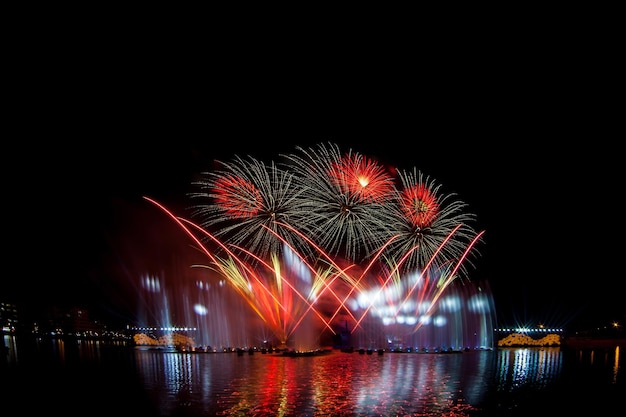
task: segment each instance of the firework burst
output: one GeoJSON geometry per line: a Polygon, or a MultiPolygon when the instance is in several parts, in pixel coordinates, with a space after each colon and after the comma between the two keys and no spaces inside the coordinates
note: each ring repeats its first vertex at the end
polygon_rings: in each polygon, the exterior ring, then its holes
{"type": "MultiPolygon", "coordinates": [[[[457,199],[455,194],[445,194],[441,192],[441,185],[414,168],[412,171],[398,170],[397,174],[402,186],[397,189],[395,211],[392,217],[394,233],[398,236],[384,253],[384,257],[395,261],[404,256],[402,270],[409,271],[417,269],[423,271],[427,262],[434,268],[439,268],[444,263],[460,259],[476,234],[470,224],[475,220],[475,215],[466,211],[467,204],[457,199]]],[[[461,269],[466,273],[466,268],[461,269]]]]}
{"type": "Polygon", "coordinates": [[[215,171],[204,173],[206,179],[195,182],[202,191],[191,195],[195,198],[203,198],[203,203],[195,206],[194,215],[202,218],[200,225],[214,232],[215,236],[232,245],[244,247],[250,252],[263,259],[269,259],[272,254],[280,254],[282,246],[279,236],[297,248],[302,248],[297,238],[278,224],[298,225],[299,221],[306,213],[301,205],[301,192],[295,183],[294,176],[278,168],[274,162],[268,165],[251,157],[244,159],[236,156],[232,162],[220,162],[221,168],[215,171]]]}
{"type": "Polygon", "coordinates": [[[392,213],[388,203],[393,190],[393,177],[381,166],[371,159],[351,150],[344,154],[336,144],[319,144],[316,148],[297,148],[298,153],[285,155],[291,170],[296,173],[302,192],[298,198],[307,213],[299,227],[330,254],[334,256],[342,256],[351,261],[360,261],[373,253],[390,238],[389,219],[392,213]]]}

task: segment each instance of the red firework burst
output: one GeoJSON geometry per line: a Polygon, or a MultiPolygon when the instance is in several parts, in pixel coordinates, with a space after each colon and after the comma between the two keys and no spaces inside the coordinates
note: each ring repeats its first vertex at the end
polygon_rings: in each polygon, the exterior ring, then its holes
{"type": "Polygon", "coordinates": [[[262,203],[261,194],[254,184],[239,177],[233,176],[227,176],[222,178],[218,178],[215,182],[214,188],[215,202],[227,215],[233,218],[250,218],[258,214],[262,208],[262,203]]]}
{"type": "Polygon", "coordinates": [[[410,221],[413,225],[422,229],[430,226],[439,214],[439,205],[437,199],[427,186],[423,184],[417,184],[402,191],[402,195],[401,208],[404,214],[410,221]]]}
{"type": "Polygon", "coordinates": [[[375,161],[359,154],[347,154],[338,161],[333,162],[328,173],[334,185],[338,186],[341,190],[341,192],[355,198],[359,201],[366,202],[383,202],[391,195],[394,187],[392,177],[383,166],[380,165],[375,161]]]}

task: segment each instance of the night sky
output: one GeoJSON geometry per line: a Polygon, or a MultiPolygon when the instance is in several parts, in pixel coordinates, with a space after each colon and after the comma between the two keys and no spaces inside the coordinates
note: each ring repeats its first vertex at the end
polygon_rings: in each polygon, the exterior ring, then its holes
{"type": "Polygon", "coordinates": [[[523,65],[518,54],[503,54],[495,67],[475,56],[465,63],[472,71],[430,65],[427,74],[359,72],[330,70],[318,61],[306,78],[295,66],[287,73],[248,74],[244,68],[222,62],[212,72],[181,52],[177,65],[169,63],[153,49],[140,56],[107,50],[108,61],[95,52],[86,52],[78,68],[71,48],[64,52],[41,44],[35,53],[37,63],[54,61],[54,68],[41,73],[34,65],[14,65],[21,90],[12,96],[10,118],[13,123],[4,153],[5,270],[0,297],[28,306],[78,305],[121,320],[132,319],[137,293],[126,281],[144,268],[156,272],[170,264],[173,254],[189,252],[188,242],[162,213],[142,198],[148,195],[183,215],[191,204],[188,195],[199,172],[212,170],[214,161],[250,155],[268,162],[301,146],[330,142],[374,158],[386,165],[410,169],[415,167],[442,185],[442,191],[456,194],[478,218],[477,227],[485,232],[474,277],[490,282],[500,324],[587,327],[625,319],[626,305],[619,290],[622,279],[622,152],[616,123],[623,118],[608,99],[615,94],[610,63],[596,59],[591,67],[576,65],[581,55],[562,53],[558,57],[526,51],[523,65]]]}

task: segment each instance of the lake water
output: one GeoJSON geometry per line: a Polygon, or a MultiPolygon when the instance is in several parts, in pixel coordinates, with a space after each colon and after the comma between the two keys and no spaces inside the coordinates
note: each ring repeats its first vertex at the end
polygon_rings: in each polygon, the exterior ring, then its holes
{"type": "Polygon", "coordinates": [[[587,413],[595,415],[621,415],[614,410],[625,410],[626,389],[624,365],[624,346],[579,349],[559,347],[545,348],[502,348],[491,351],[473,351],[458,353],[405,353],[363,354],[329,350],[326,354],[309,357],[288,357],[278,353],[181,353],[165,349],[149,349],[106,344],[92,341],[31,341],[21,344],[5,336],[6,353],[1,368],[3,407],[20,411],[17,415],[39,413],[61,413],[65,416],[80,415],[212,416],[474,416],[579,415],[587,413]]]}

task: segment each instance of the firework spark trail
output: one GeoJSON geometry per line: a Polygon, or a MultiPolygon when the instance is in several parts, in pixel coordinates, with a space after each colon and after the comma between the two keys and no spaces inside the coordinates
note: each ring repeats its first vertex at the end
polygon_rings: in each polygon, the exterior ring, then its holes
{"type": "MultiPolygon", "coordinates": [[[[426,275],[430,275],[431,268],[431,264],[442,248],[451,238],[454,233],[461,227],[458,224],[450,233],[433,254],[425,266],[423,271],[417,271],[422,273],[422,276],[426,275]]],[[[420,280],[416,280],[415,284],[411,288],[395,313],[394,318],[398,314],[403,305],[407,302],[409,298],[417,286],[420,282],[420,280]]],[[[418,298],[420,303],[424,298],[427,286],[424,286],[424,290],[423,290],[418,298]]],[[[426,282],[428,282],[428,278],[424,278],[426,282]]]]}
{"type": "MultiPolygon", "coordinates": [[[[232,280],[233,275],[232,271],[234,267],[231,257],[231,262],[222,260],[212,254],[196,236],[185,224],[185,223],[197,229],[204,234],[212,239],[216,243],[229,252],[227,248],[221,244],[221,242],[201,227],[185,219],[178,217],[161,204],[151,198],[145,197],[143,198],[152,203],[161,209],[178,224],[193,241],[197,244],[199,249],[207,256],[218,269],[217,272],[221,273],[224,276],[230,278],[230,282],[236,284],[231,286],[241,295],[247,300],[247,295],[245,289],[245,285],[237,284],[236,280],[232,280]]],[[[257,314],[261,315],[260,311],[255,308],[255,306],[251,306],[257,314]]],[[[275,300],[278,304],[282,306],[278,300],[275,300]]]]}
{"type": "MultiPolygon", "coordinates": [[[[237,291],[247,300],[250,299],[247,290],[249,281],[248,276],[252,276],[257,283],[258,283],[283,311],[287,311],[281,301],[264,286],[262,282],[250,267],[233,253],[218,239],[198,225],[186,219],[177,217],[162,205],[154,200],[147,197],[143,197],[147,200],[151,202],[167,213],[191,238],[198,246],[205,255],[211,260],[213,265],[217,266],[217,271],[228,280],[237,291]],[[192,226],[211,239],[229,254],[229,258],[226,261],[213,255],[185,224],[192,226]],[[240,273],[240,269],[235,266],[233,260],[237,261],[247,273],[246,275],[240,273]]],[[[252,306],[260,317],[264,318],[262,313],[252,305],[252,306]]]]}
{"type": "MultiPolygon", "coordinates": [[[[250,284],[249,276],[252,276],[256,282],[266,289],[266,291],[283,310],[287,310],[274,294],[265,287],[262,281],[250,266],[231,251],[221,242],[197,224],[185,219],[179,218],[176,219],[184,222],[194,227],[199,231],[209,237],[222,248],[227,251],[229,257],[225,260],[212,255],[201,243],[200,244],[205,253],[209,254],[210,258],[214,264],[218,266],[220,273],[239,288],[245,290],[250,284]],[[235,264],[235,262],[240,265],[247,274],[241,274],[239,269],[235,264]]],[[[194,241],[198,242],[194,235],[194,241]]]]}
{"type": "MultiPolygon", "coordinates": [[[[316,273],[315,276],[322,278],[314,282],[320,282],[323,286],[316,298],[317,299],[322,296],[327,289],[333,296],[333,297],[339,301],[339,305],[336,310],[336,312],[340,311],[343,307],[350,317],[352,317],[356,322],[356,319],[350,310],[345,305],[343,301],[339,299],[339,297],[335,291],[331,287],[334,282],[341,277],[346,274],[346,271],[355,265],[349,265],[349,266],[340,271],[333,274],[330,274],[330,270],[326,270],[326,274],[316,273]],[[332,275],[332,278],[325,278],[330,275],[332,275]]],[[[308,311],[312,309],[319,315],[319,314],[315,308],[313,308],[313,304],[310,304],[308,309],[301,317],[296,326],[302,321],[308,311]]],[[[336,315],[338,313],[334,313],[329,319],[322,319],[326,325],[330,328],[330,324],[336,315]]],[[[335,334],[334,330],[330,329],[335,334]]]]}
{"type": "MultiPolygon", "coordinates": [[[[338,312],[343,307],[353,319],[356,323],[357,320],[349,309],[345,305],[345,299],[341,300],[339,297],[330,287],[333,282],[340,277],[344,279],[350,286],[352,289],[358,285],[353,280],[351,276],[346,273],[346,271],[354,266],[353,264],[345,268],[341,268],[334,260],[334,259],[325,252],[307,237],[298,230],[288,225],[282,225],[289,229],[301,237],[305,241],[314,247],[319,253],[330,265],[338,271],[330,281],[330,284],[325,280],[321,280],[320,282],[325,288],[329,290],[334,297],[339,301],[340,305],[332,316],[334,318],[338,312]]],[[[316,277],[318,275],[313,268],[301,255],[294,251],[294,252],[316,277]]],[[[285,244],[289,245],[286,241],[285,244]]]]}
{"type": "MultiPolygon", "coordinates": [[[[339,299],[339,297],[335,291],[331,287],[335,282],[336,280],[340,278],[345,274],[347,270],[353,267],[355,265],[350,265],[344,269],[333,274],[331,274],[331,269],[328,269],[322,272],[319,272],[315,275],[321,278],[315,282],[320,283],[324,288],[319,289],[319,294],[316,298],[316,302],[321,297],[327,289],[333,296],[333,297],[339,301],[339,305],[336,310],[336,312],[329,318],[325,321],[330,324],[334,319],[337,313],[343,308],[352,319],[356,321],[356,319],[351,311],[345,305],[343,301],[339,299]],[[328,276],[332,276],[332,278],[327,278],[328,276]]],[[[305,316],[303,315],[295,326],[298,326],[305,316]]],[[[308,307],[312,309],[312,306],[308,307]]],[[[336,333],[333,331],[334,335],[336,333]]]]}
{"type": "MultiPolygon", "coordinates": [[[[382,285],[381,285],[376,293],[375,297],[372,297],[370,303],[364,311],[361,316],[357,324],[358,326],[360,323],[372,307],[375,301],[377,296],[384,290],[387,284],[398,271],[402,262],[406,260],[410,255],[412,251],[408,251],[403,257],[394,267],[388,274],[388,277],[384,281],[382,285]]],[[[412,249],[417,250],[417,246],[412,249]]],[[[355,328],[356,330],[356,325],[355,328]]]]}
{"type": "MultiPolygon", "coordinates": [[[[238,248],[240,249],[254,258],[279,278],[280,282],[282,282],[296,294],[308,307],[302,314],[290,314],[294,317],[301,317],[293,327],[287,334],[288,337],[297,327],[297,325],[308,312],[312,310],[329,330],[330,329],[333,334],[335,333],[330,324],[313,306],[313,304],[293,285],[278,271],[278,267],[273,267],[257,256],[243,248],[238,248]]],[[[272,291],[265,286],[268,292],[272,291]]],[[[330,288],[327,284],[325,288],[330,288]]],[[[320,293],[316,296],[322,295],[320,293]]]]}
{"type": "MultiPolygon", "coordinates": [[[[431,303],[428,308],[425,314],[429,314],[431,310],[443,293],[443,290],[446,289],[455,278],[458,270],[460,266],[472,248],[484,233],[482,230],[469,244],[461,258],[457,262],[453,270],[447,277],[444,282],[441,286],[442,291],[437,291],[434,296],[431,303]]],[[[413,332],[417,332],[422,325],[422,322],[418,322],[413,331],[413,332]]]]}
{"type": "MultiPolygon", "coordinates": [[[[380,249],[376,255],[371,259],[367,266],[353,285],[350,286],[350,289],[346,295],[342,301],[341,299],[341,305],[345,306],[346,301],[350,298],[354,291],[361,287],[361,282],[366,275],[370,270],[384,250],[397,236],[392,236],[380,249]]],[[[330,320],[331,322],[341,310],[337,309],[332,316],[330,320]]],[[[362,315],[360,320],[356,320],[355,328],[359,326],[360,321],[361,321],[363,317],[362,315]]]]}
{"type": "MultiPolygon", "coordinates": [[[[294,321],[288,319],[297,316],[293,314],[293,299],[283,291],[274,292],[264,279],[260,278],[256,271],[231,251],[225,247],[223,243],[196,224],[187,220],[181,219],[211,238],[228,252],[229,257],[225,262],[215,257],[210,258],[218,265],[221,273],[242,296],[264,322],[272,324],[271,328],[275,334],[281,341],[285,341],[297,328],[293,325],[294,321]],[[240,269],[235,265],[233,259],[244,268],[247,274],[242,274],[240,269]],[[269,300],[264,294],[270,296],[274,303],[269,300]],[[250,275],[255,279],[250,281],[250,275]],[[272,315],[272,310],[278,313],[272,315]],[[254,291],[255,287],[261,291],[254,291]],[[281,320],[281,312],[284,316],[281,320]],[[280,311],[275,310],[277,306],[280,311]]],[[[284,283],[309,305],[307,313],[312,306],[301,293],[286,279],[278,271],[278,267],[273,267],[256,255],[242,248],[237,247],[260,263],[277,276],[279,283],[284,283]]],[[[324,324],[334,335],[334,331],[328,322],[315,308],[314,312],[324,324]]],[[[300,318],[297,323],[301,322],[300,318]]]]}
{"type": "MultiPolygon", "coordinates": [[[[232,245],[253,258],[279,277],[280,281],[287,285],[293,292],[307,304],[308,308],[296,321],[280,320],[272,314],[266,314],[278,305],[283,313],[293,315],[291,309],[284,305],[285,299],[281,300],[277,297],[281,294],[275,294],[258,275],[258,274],[214,236],[198,225],[188,220],[176,216],[155,200],[145,197],[149,201],[158,206],[177,222],[211,260],[213,265],[217,266],[219,272],[224,276],[260,317],[267,323],[272,323],[275,331],[280,326],[282,331],[277,336],[283,341],[294,332],[306,313],[312,310],[315,314],[330,331],[335,334],[329,321],[324,318],[303,295],[300,291],[296,288],[273,267],[255,254],[246,249],[232,245]],[[230,255],[226,261],[213,255],[185,224],[190,225],[222,247],[230,255]],[[265,297],[259,298],[261,294],[268,294],[275,303],[268,303],[265,297]],[[234,260],[243,267],[247,274],[242,274],[240,269],[235,265],[234,260]],[[258,288],[263,291],[252,291],[249,287],[254,282],[253,288],[258,288]],[[250,276],[254,278],[253,282],[249,281],[250,276]],[[288,322],[294,324],[289,328],[288,322]]],[[[330,282],[340,276],[346,276],[346,270],[350,268],[341,269],[333,263],[334,267],[340,270],[330,282]]],[[[341,302],[337,294],[330,288],[330,284],[322,279],[322,284],[341,302]]],[[[297,254],[314,275],[314,268],[304,261],[301,255],[297,254]]],[[[350,311],[346,308],[349,314],[356,320],[350,311]]],[[[287,246],[288,243],[278,236],[287,246]]]]}
{"type": "MultiPolygon", "coordinates": [[[[213,236],[200,226],[188,220],[176,216],[161,204],[152,199],[145,197],[149,201],[156,205],[167,213],[196,243],[209,258],[231,285],[266,323],[272,324],[274,331],[281,328],[277,335],[281,340],[286,340],[295,330],[302,319],[297,320],[295,326],[288,327],[288,322],[293,324],[295,321],[280,320],[278,316],[267,314],[277,305],[284,314],[291,314],[291,310],[284,305],[284,300],[279,300],[278,295],[273,293],[263,280],[236,255],[225,246],[220,240],[213,236]],[[185,224],[193,227],[222,247],[229,255],[228,259],[224,260],[213,255],[185,224]],[[250,276],[254,278],[253,288],[259,288],[263,291],[250,291],[249,285],[251,285],[250,276]],[[261,294],[267,294],[273,299],[275,303],[267,303],[267,298],[263,297],[259,298],[261,294]],[[247,274],[241,274],[241,270],[235,265],[233,259],[243,267],[247,274]]],[[[330,324],[306,299],[288,280],[280,275],[280,280],[295,292],[298,296],[304,300],[309,307],[305,313],[312,309],[325,326],[334,334],[334,330],[330,324]]],[[[277,270],[251,252],[242,248],[238,248],[253,257],[276,275],[277,270]]]]}

